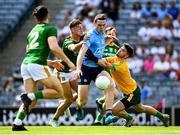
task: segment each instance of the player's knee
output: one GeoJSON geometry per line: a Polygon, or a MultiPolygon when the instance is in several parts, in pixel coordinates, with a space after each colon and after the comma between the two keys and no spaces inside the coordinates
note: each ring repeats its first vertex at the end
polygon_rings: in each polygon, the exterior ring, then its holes
{"type": "Polygon", "coordinates": [[[117,115],[118,113],[118,109],[117,111],[114,107],[112,110],[113,115],[117,115]]]}

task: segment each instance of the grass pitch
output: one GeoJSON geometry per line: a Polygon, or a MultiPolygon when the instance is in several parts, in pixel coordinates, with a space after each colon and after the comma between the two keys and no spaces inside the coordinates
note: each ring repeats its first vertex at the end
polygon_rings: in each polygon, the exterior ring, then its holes
{"type": "Polygon", "coordinates": [[[180,135],[180,127],[176,126],[165,127],[159,126],[134,126],[129,128],[125,127],[115,126],[61,126],[57,128],[55,128],[48,126],[27,126],[25,127],[29,130],[27,131],[11,131],[11,127],[9,126],[0,126],[0,135],[180,135]]]}

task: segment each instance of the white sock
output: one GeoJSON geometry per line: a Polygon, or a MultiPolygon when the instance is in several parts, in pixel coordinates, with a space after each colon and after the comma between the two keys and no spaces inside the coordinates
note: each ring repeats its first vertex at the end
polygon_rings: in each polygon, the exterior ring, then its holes
{"type": "Polygon", "coordinates": [[[33,93],[28,93],[27,95],[31,100],[35,100],[35,94],[33,93]]]}
{"type": "Polygon", "coordinates": [[[14,124],[19,126],[22,125],[22,120],[21,120],[17,118],[16,118],[14,122],[14,124]]]}

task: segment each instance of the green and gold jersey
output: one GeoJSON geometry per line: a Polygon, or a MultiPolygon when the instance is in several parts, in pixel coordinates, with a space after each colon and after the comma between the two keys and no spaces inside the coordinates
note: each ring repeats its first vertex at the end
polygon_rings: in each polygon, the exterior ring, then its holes
{"type": "Polygon", "coordinates": [[[57,37],[57,32],[56,28],[49,24],[43,23],[41,24],[37,24],[31,31],[27,37],[26,55],[23,61],[23,65],[24,64],[34,63],[42,65],[47,65],[47,60],[50,50],[48,44],[48,37],[55,36],[57,37]]]}
{"type": "MultiPolygon", "coordinates": [[[[68,47],[69,45],[76,44],[82,41],[83,40],[83,36],[79,39],[81,40],[77,42],[73,40],[73,38],[69,36],[69,37],[66,38],[63,43],[62,47],[63,51],[66,55],[73,63],[75,66],[76,64],[78,53],[78,51],[74,51],[74,52],[69,50],[68,47]]],[[[63,60],[62,64],[64,65],[64,69],[63,72],[69,72],[69,67],[63,60]]]]}
{"type": "MultiPolygon", "coordinates": [[[[105,48],[105,50],[103,54],[104,59],[105,57],[109,57],[116,56],[117,51],[121,48],[113,42],[111,44],[107,44],[105,48]]],[[[105,68],[105,70],[109,73],[110,73],[110,69],[109,68],[105,68]]]]}

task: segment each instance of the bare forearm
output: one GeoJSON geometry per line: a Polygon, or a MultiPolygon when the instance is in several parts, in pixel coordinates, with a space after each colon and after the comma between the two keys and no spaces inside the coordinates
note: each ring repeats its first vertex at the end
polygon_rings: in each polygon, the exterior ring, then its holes
{"type": "Polygon", "coordinates": [[[68,57],[66,56],[62,50],[63,49],[58,48],[52,51],[55,56],[64,61],[67,63],[70,61],[68,57]]]}
{"type": "Polygon", "coordinates": [[[82,64],[82,57],[83,59],[82,55],[78,55],[77,60],[77,69],[81,70],[82,64]]]}

